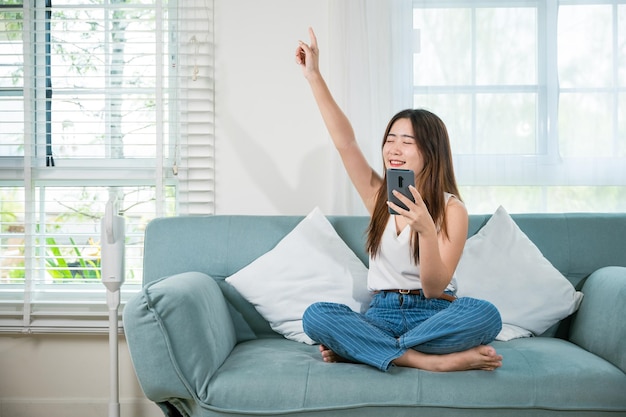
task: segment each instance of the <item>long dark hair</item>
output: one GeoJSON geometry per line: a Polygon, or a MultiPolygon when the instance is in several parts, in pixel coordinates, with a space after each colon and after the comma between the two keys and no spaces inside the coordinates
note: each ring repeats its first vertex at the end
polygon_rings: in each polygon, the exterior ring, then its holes
{"type": "MultiPolygon", "coordinates": [[[[382,146],[384,146],[387,137],[393,124],[399,119],[409,119],[412,125],[417,147],[423,158],[424,166],[422,172],[416,174],[416,186],[422,197],[431,216],[441,232],[447,237],[447,233],[445,213],[445,203],[444,191],[453,194],[460,199],[458,188],[455,177],[448,133],[445,125],[439,117],[429,111],[421,109],[407,109],[396,114],[388,123],[383,139],[382,146]]],[[[388,211],[387,200],[386,170],[384,171],[382,184],[378,192],[374,209],[368,228],[367,249],[370,256],[375,257],[379,251],[383,233],[390,215],[388,211]]],[[[417,264],[419,260],[419,248],[417,232],[413,232],[412,238],[413,258],[417,264]]]]}

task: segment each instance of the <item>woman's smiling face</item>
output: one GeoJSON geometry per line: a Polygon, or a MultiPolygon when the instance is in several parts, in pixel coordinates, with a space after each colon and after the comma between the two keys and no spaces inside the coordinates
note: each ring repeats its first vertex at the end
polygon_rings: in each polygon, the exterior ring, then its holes
{"type": "Polygon", "coordinates": [[[413,170],[416,176],[420,173],[424,167],[422,155],[418,148],[411,121],[407,118],[400,118],[393,123],[382,149],[385,168],[406,169],[413,170]]]}

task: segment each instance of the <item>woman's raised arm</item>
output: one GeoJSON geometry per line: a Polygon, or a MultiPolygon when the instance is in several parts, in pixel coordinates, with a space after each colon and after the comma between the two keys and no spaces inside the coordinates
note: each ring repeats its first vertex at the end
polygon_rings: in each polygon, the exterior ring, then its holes
{"type": "Polygon", "coordinates": [[[334,144],[339,153],[348,175],[367,208],[368,212],[372,213],[377,193],[381,185],[382,179],[370,166],[357,143],[352,125],[333,97],[319,69],[319,51],[315,34],[311,28],[309,30],[310,44],[300,41],[296,51],[296,63],[300,65],[304,76],[309,83],[324,122],[334,144]]]}

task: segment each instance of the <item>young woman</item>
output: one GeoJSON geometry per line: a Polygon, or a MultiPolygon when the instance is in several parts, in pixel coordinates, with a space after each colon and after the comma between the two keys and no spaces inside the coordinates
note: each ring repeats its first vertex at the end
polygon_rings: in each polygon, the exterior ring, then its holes
{"type": "Polygon", "coordinates": [[[410,367],[433,371],[451,371],[475,369],[493,370],[501,366],[502,358],[488,343],[494,340],[501,328],[501,317],[494,305],[482,300],[455,297],[456,285],[454,272],[462,253],[468,230],[468,215],[457,188],[446,127],[437,116],[425,110],[405,110],[394,116],[388,124],[383,141],[382,154],[384,167],[414,170],[416,187],[409,187],[415,203],[399,193],[394,194],[407,206],[407,211],[387,200],[386,174],[380,175],[370,166],[359,147],[350,123],[333,98],[319,70],[319,52],[314,31],[309,29],[310,45],[300,41],[296,51],[296,61],[309,83],[326,126],[351,180],[371,216],[368,232],[367,247],[370,256],[368,285],[374,297],[366,314],[355,313],[345,305],[330,303],[315,303],[306,310],[303,319],[304,330],[314,340],[319,342],[323,360],[328,362],[349,361],[364,363],[385,371],[392,365],[410,367]],[[388,208],[394,209],[398,214],[390,215],[388,208]]]}

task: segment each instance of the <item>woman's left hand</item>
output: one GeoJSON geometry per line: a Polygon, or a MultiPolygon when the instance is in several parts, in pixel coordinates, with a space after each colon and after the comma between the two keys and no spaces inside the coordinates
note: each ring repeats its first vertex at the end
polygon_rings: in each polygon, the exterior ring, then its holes
{"type": "Polygon", "coordinates": [[[436,228],[433,220],[427,208],[425,203],[417,189],[413,186],[409,186],[409,190],[414,198],[414,202],[412,201],[397,190],[393,190],[394,195],[408,208],[406,210],[400,207],[395,203],[388,201],[387,204],[406,220],[407,224],[419,234],[429,233],[431,232],[436,234],[436,228]]]}

